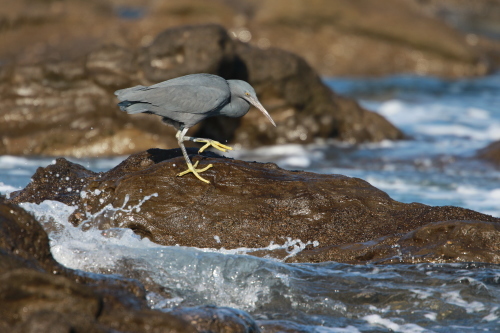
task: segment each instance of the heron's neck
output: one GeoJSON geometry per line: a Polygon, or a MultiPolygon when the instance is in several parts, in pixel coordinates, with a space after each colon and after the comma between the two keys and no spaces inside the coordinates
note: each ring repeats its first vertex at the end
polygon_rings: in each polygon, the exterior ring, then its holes
{"type": "Polygon", "coordinates": [[[221,111],[221,115],[227,116],[230,117],[241,117],[245,115],[249,110],[250,108],[250,104],[246,101],[241,98],[232,98],[229,104],[222,110],[221,111]]]}

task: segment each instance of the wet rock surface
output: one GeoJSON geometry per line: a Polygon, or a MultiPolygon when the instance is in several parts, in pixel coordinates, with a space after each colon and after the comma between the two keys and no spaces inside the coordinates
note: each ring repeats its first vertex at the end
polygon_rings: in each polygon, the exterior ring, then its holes
{"type": "MultiPolygon", "coordinates": [[[[271,244],[283,244],[289,239],[302,241],[306,248],[294,261],[313,262],[334,260],[341,262],[363,262],[404,261],[434,261],[447,262],[475,260],[498,263],[498,243],[500,219],[458,207],[433,207],[417,203],[405,204],[391,199],[388,195],[360,179],[337,175],[326,175],[307,172],[283,170],[273,164],[254,163],[218,157],[212,154],[191,156],[194,161],[200,161],[200,166],[211,163],[215,166],[202,174],[212,183],[208,185],[190,175],[175,177],[186,168],[179,150],[152,149],[132,156],[110,171],[79,179],[84,187],[69,200],[76,202],[78,208],[71,217],[72,222],[105,229],[117,227],[130,228],[140,235],[163,245],[177,245],[206,248],[264,248],[271,244]]],[[[53,188],[62,178],[53,177],[47,186],[33,181],[23,190],[13,195],[12,202],[35,202],[43,197],[53,200],[62,200],[53,188]],[[33,196],[34,188],[41,196],[33,196]]],[[[56,164],[38,170],[33,179],[42,179],[67,168],[80,168],[61,159],[56,164]]],[[[280,258],[285,258],[285,251],[273,253],[262,251],[261,255],[270,255],[280,258]]]]}
{"type": "Polygon", "coordinates": [[[379,264],[431,262],[436,263],[463,262],[475,262],[500,263],[500,222],[486,222],[474,220],[453,220],[430,223],[403,235],[386,236],[379,239],[363,243],[345,244],[321,249],[302,252],[289,261],[295,262],[310,261],[317,262],[325,259],[350,263],[374,263],[379,264]]]}
{"type": "Polygon", "coordinates": [[[47,62],[31,65],[15,65],[3,68],[0,83],[0,96],[4,102],[0,105],[0,154],[93,157],[132,153],[152,147],[169,148],[177,147],[174,129],[163,124],[159,117],[143,114],[131,117],[117,108],[114,90],[139,84],[148,85],[190,73],[203,72],[217,74],[229,79],[244,79],[254,86],[261,101],[278,124],[277,130],[254,110],[241,119],[227,118],[211,118],[192,129],[194,134],[201,137],[206,136],[219,141],[234,141],[245,147],[273,144],[313,142],[314,138],[334,138],[354,143],[403,138],[403,134],[383,117],[361,108],[355,101],[338,96],[325,86],[311,67],[300,56],[278,49],[261,49],[232,39],[221,25],[209,24],[173,28],[159,34],[149,46],[138,49],[109,45],[98,48],[79,59],[47,62]]]}
{"type": "Polygon", "coordinates": [[[5,332],[157,332],[205,332],[214,327],[229,327],[229,332],[258,332],[251,317],[240,311],[223,308],[193,308],[179,309],[171,314],[152,310],[147,307],[144,288],[137,282],[133,280],[96,274],[89,274],[68,269],[58,264],[51,256],[47,235],[40,224],[28,213],[16,205],[6,202],[4,197],[0,197],[0,314],[0,331],[5,332]],[[198,320],[195,326],[193,318],[210,317],[211,321],[198,320]]]}

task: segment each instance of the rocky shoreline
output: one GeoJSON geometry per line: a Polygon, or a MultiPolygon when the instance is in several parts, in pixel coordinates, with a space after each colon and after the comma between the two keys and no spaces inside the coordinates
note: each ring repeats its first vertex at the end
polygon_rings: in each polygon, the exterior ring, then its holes
{"type": "MultiPolygon", "coordinates": [[[[0,329],[14,332],[55,330],[81,332],[106,332],[113,330],[132,332],[193,332],[207,331],[258,332],[260,328],[247,313],[235,309],[211,307],[180,308],[168,313],[148,309],[145,297],[145,290],[162,290],[152,285],[144,286],[136,281],[116,276],[88,274],[63,267],[52,258],[46,233],[36,220],[16,204],[26,202],[40,203],[46,200],[54,200],[78,207],[69,219],[76,225],[85,223],[87,228],[130,228],[139,236],[149,238],[158,244],[216,248],[265,247],[271,243],[281,244],[286,237],[302,240],[307,246],[297,255],[287,258],[285,262],[316,262],[333,261],[360,264],[484,262],[500,264],[500,219],[458,207],[432,207],[417,203],[405,204],[392,200],[388,195],[360,179],[337,175],[324,175],[307,172],[284,170],[271,163],[246,162],[221,157],[212,153],[197,155],[194,149],[189,150],[194,160],[199,160],[201,165],[211,163],[215,166],[203,174],[212,182],[208,185],[190,176],[176,177],[184,162],[179,150],[150,149],[133,155],[108,172],[96,173],[62,158],[44,168],[39,168],[26,188],[12,194],[9,199],[0,198],[0,277],[2,284],[0,290],[1,310],[0,329]]],[[[286,251],[263,250],[252,254],[285,259],[286,251]]],[[[260,329],[271,332],[278,328],[271,325],[260,329]]]]}
{"type": "MultiPolygon", "coordinates": [[[[272,163],[244,162],[188,148],[192,161],[215,166],[203,174],[212,184],[206,185],[190,175],[176,177],[186,164],[177,146],[173,130],[149,115],[128,116],[118,110],[112,91],[137,84],[148,84],[199,71],[249,81],[279,126],[275,130],[253,111],[241,119],[209,119],[192,130],[191,134],[252,148],[264,145],[292,143],[304,144],[319,139],[334,139],[354,144],[403,139],[406,135],[384,118],[331,91],[319,77],[337,75],[385,75],[403,72],[453,78],[488,74],[500,67],[500,45],[496,40],[472,31],[461,31],[451,26],[458,16],[472,27],[494,32],[500,6],[497,0],[480,0],[470,4],[459,0],[320,1],[303,2],[250,0],[205,2],[196,0],[154,1],[55,1],[7,0],[0,14],[0,154],[90,157],[131,155],[110,171],[98,173],[62,158],[33,174],[31,184],[7,198],[0,195],[0,332],[270,332],[299,330],[278,321],[262,326],[247,313],[233,308],[209,306],[181,307],[167,313],[151,309],[145,295],[151,290],[168,299],[169,294],[163,287],[116,275],[87,273],[62,266],[52,256],[46,230],[18,204],[52,200],[78,207],[70,217],[72,225],[95,229],[128,228],[141,237],[166,246],[178,245],[202,248],[263,248],[252,255],[271,257],[289,263],[319,263],[331,261],[363,265],[472,262],[500,264],[500,219],[460,207],[434,207],[418,203],[402,204],[362,179],[282,169],[272,163]],[[271,244],[283,244],[288,239],[299,240],[304,248],[292,257],[288,251],[265,249],[271,244]],[[477,16],[490,23],[476,27],[477,16]]],[[[478,152],[478,157],[499,165],[499,141],[478,152]]]]}

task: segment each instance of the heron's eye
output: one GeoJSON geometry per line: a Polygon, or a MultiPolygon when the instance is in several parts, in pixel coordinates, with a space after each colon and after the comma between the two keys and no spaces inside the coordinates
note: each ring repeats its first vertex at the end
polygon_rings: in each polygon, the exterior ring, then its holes
{"type": "Polygon", "coordinates": [[[247,91],[245,94],[246,96],[250,96],[250,95],[247,91]]]}

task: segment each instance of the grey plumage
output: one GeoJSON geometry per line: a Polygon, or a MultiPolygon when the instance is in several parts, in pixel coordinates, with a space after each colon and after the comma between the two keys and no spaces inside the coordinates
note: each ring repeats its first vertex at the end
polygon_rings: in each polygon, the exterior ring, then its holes
{"type": "Polygon", "coordinates": [[[231,148],[209,139],[185,137],[187,130],[204,119],[215,116],[241,117],[249,111],[251,104],[255,106],[276,126],[269,114],[260,103],[253,88],[247,82],[239,80],[226,80],[219,76],[208,74],[193,74],[169,80],[150,86],[137,86],[116,91],[115,94],[120,101],[119,106],[121,110],[130,114],[143,113],[151,113],[162,117],[164,122],[174,126],[178,131],[176,136],[188,166],[188,171],[193,173],[200,179],[208,183],[208,181],[200,177],[196,171],[200,171],[193,168],[186,152],[183,141],[207,142],[200,152],[209,146],[224,151],[231,148]]]}

